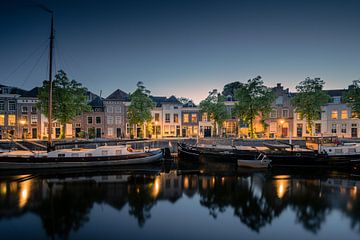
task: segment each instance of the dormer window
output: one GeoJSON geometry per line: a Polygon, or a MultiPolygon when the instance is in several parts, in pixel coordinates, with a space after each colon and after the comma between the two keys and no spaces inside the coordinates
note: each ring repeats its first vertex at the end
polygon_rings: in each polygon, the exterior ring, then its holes
{"type": "Polygon", "coordinates": [[[341,102],[341,97],[339,96],[334,96],[336,97],[332,97],[332,102],[336,104],[340,104],[341,102]]]}
{"type": "Polygon", "coordinates": [[[227,97],[227,101],[232,101],[232,96],[231,95],[227,95],[226,99],[227,97]]]}

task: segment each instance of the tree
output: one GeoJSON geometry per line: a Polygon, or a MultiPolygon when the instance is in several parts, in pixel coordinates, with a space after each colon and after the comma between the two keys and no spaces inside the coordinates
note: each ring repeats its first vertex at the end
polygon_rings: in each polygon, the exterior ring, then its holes
{"type": "Polygon", "coordinates": [[[214,126],[215,128],[215,134],[218,134],[216,125],[221,126],[222,126],[224,122],[228,117],[227,111],[226,108],[224,101],[225,101],[225,97],[218,93],[216,89],[212,90],[214,91],[210,91],[208,96],[206,99],[201,101],[199,106],[200,108],[201,113],[206,113],[209,119],[215,122],[214,126]]]}
{"type": "Polygon", "coordinates": [[[306,120],[307,129],[312,136],[312,129],[315,121],[320,119],[321,110],[321,106],[329,102],[330,98],[323,90],[323,85],[324,87],[325,82],[319,78],[312,79],[308,77],[303,81],[296,86],[297,93],[292,100],[292,104],[295,108],[296,113],[300,114],[301,119],[305,118],[306,120]]]}
{"type": "MultiPolygon", "coordinates": [[[[66,131],[66,124],[73,120],[76,116],[81,114],[84,112],[91,111],[91,107],[88,105],[87,98],[87,89],[80,84],[74,80],[69,80],[68,76],[63,70],[59,70],[54,79],[52,83],[53,90],[52,105],[52,113],[53,119],[59,122],[62,126],[60,138],[64,138],[66,131]]],[[[38,107],[44,115],[48,117],[49,95],[49,81],[44,81],[42,86],[39,90],[38,97],[39,101],[38,103],[38,107]]]]}
{"type": "Polygon", "coordinates": [[[360,80],[355,80],[352,85],[350,85],[347,92],[345,93],[344,98],[345,101],[352,110],[357,116],[360,116],[360,80]]]}
{"type": "Polygon", "coordinates": [[[249,125],[250,129],[249,133],[251,138],[255,137],[254,125],[254,121],[258,115],[262,118],[262,122],[267,119],[270,113],[271,109],[271,105],[275,98],[275,97],[271,89],[263,85],[263,81],[261,80],[261,76],[257,76],[256,78],[250,79],[244,84],[240,84],[238,88],[234,90],[235,98],[237,101],[235,104],[234,113],[237,117],[245,123],[249,125]]]}
{"type": "Polygon", "coordinates": [[[138,82],[137,84],[137,88],[131,95],[130,93],[130,98],[131,102],[129,107],[128,112],[129,123],[132,125],[136,125],[143,126],[143,132],[145,136],[146,134],[146,128],[145,124],[151,122],[152,118],[151,111],[155,106],[155,105],[148,95],[150,95],[150,91],[146,89],[146,88],[142,82],[138,82]]]}
{"type": "Polygon", "coordinates": [[[235,95],[235,90],[239,88],[244,84],[238,81],[235,82],[229,83],[224,86],[222,93],[222,95],[226,97],[229,96],[234,97],[235,95]]]}

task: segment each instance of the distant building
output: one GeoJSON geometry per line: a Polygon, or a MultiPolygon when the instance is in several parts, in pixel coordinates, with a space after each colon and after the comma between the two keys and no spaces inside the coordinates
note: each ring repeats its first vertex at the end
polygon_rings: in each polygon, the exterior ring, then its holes
{"type": "Polygon", "coordinates": [[[127,122],[127,109],[130,102],[128,94],[119,89],[118,89],[103,100],[104,109],[105,113],[105,129],[103,130],[106,138],[122,138],[131,135],[127,131],[128,127],[127,122]]]}
{"type": "Polygon", "coordinates": [[[168,98],[164,97],[151,96],[151,98],[155,104],[155,108],[151,110],[152,116],[152,124],[154,127],[154,133],[152,137],[158,138],[163,137],[181,137],[181,120],[182,104],[174,95],[168,98]]]}
{"type": "Polygon", "coordinates": [[[272,110],[271,110],[269,118],[266,122],[267,124],[266,135],[271,138],[277,138],[286,137],[284,138],[290,137],[290,129],[294,129],[293,126],[294,112],[294,108],[291,103],[292,94],[290,93],[288,87],[286,90],[279,82],[276,87],[272,88],[273,92],[275,96],[275,100],[271,106],[272,110]]]}
{"type": "MultiPolygon", "coordinates": [[[[345,88],[340,90],[326,90],[325,92],[331,97],[331,101],[327,104],[321,107],[322,111],[320,115],[320,119],[314,122],[313,131],[314,135],[321,136],[335,136],[349,138],[355,138],[359,136],[359,131],[360,121],[356,115],[347,104],[343,103],[342,98],[346,92],[345,88]]],[[[309,136],[306,120],[300,118],[299,114],[295,113],[294,124],[295,128],[293,130],[294,136],[300,137],[309,136]]]]}

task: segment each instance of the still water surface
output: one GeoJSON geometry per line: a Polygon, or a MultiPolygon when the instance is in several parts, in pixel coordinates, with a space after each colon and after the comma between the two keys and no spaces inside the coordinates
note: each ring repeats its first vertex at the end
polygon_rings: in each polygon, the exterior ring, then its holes
{"type": "Polygon", "coordinates": [[[33,174],[13,175],[9,174],[0,176],[0,225],[1,239],[180,239],[310,239],[360,239],[360,233],[360,177],[353,173],[345,172],[291,171],[287,170],[258,172],[238,170],[233,164],[214,164],[166,166],[154,167],[150,173],[137,169],[115,169],[103,172],[90,172],[85,174],[65,173],[55,175],[49,174],[33,174]]]}

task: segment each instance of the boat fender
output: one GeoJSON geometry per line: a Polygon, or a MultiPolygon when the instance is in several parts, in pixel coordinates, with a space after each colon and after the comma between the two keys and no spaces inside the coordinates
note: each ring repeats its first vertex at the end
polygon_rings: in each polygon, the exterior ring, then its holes
{"type": "Polygon", "coordinates": [[[133,149],[130,147],[128,147],[127,150],[129,152],[133,152],[133,149]]]}
{"type": "Polygon", "coordinates": [[[300,153],[296,153],[296,157],[300,157],[302,155],[300,153]]]}

